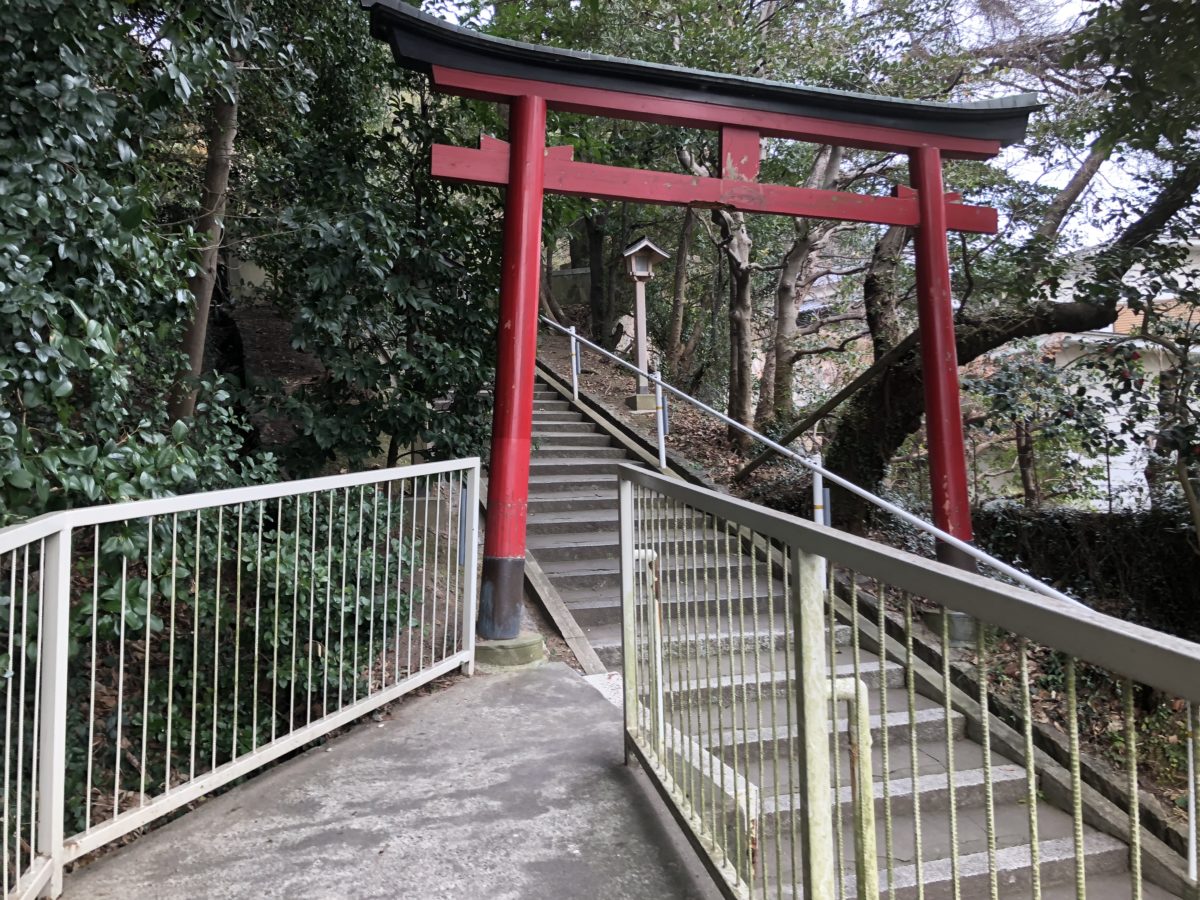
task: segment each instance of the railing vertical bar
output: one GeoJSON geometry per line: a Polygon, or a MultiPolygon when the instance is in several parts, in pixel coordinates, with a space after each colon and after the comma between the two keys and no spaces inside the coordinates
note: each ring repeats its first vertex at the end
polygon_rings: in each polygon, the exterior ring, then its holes
{"type": "MultiPolygon", "coordinates": [[[[416,581],[418,568],[415,564],[416,556],[417,498],[418,494],[417,479],[413,480],[412,550],[413,560],[410,565],[409,626],[407,638],[408,662],[407,668],[409,673],[413,672],[411,659],[414,639],[413,634],[415,629],[418,642],[418,670],[423,668],[424,596],[423,582],[420,590],[421,596],[421,605],[419,616],[414,614],[413,606],[417,594],[416,581]]],[[[424,574],[424,566],[427,524],[428,502],[428,479],[426,475],[425,482],[425,501],[423,509],[425,521],[422,525],[420,546],[421,550],[421,561],[420,571],[424,574]]]]}
{"type": "Polygon", "coordinates": [[[388,682],[388,653],[389,649],[388,632],[391,561],[391,549],[392,543],[391,520],[393,504],[393,481],[389,480],[387,484],[387,490],[385,503],[384,546],[384,567],[382,587],[383,601],[381,636],[381,687],[386,689],[388,682]]]}
{"type": "Polygon", "coordinates": [[[449,642],[450,635],[455,632],[452,623],[451,603],[454,603],[457,610],[456,587],[453,587],[456,571],[453,543],[456,533],[454,510],[455,490],[455,483],[459,478],[458,474],[453,475],[447,474],[445,491],[446,513],[445,552],[445,578],[443,588],[443,608],[442,649],[441,658],[445,659],[452,648],[449,642]]]}
{"type": "Polygon", "coordinates": [[[846,860],[844,838],[844,822],[841,802],[841,757],[839,715],[838,705],[833,689],[836,670],[837,640],[837,616],[833,586],[836,575],[834,560],[822,562],[818,559],[820,581],[827,597],[828,619],[828,668],[824,677],[827,683],[828,710],[827,714],[831,724],[833,793],[834,845],[837,897],[842,900],[846,897],[845,878],[846,860]]]}
{"type": "MultiPolygon", "coordinates": [[[[372,506],[370,556],[371,560],[369,584],[368,617],[368,653],[367,690],[368,696],[374,693],[375,678],[374,673],[377,657],[374,643],[375,621],[375,605],[378,545],[378,532],[379,492],[378,485],[372,485],[372,506]]],[[[381,670],[380,681],[380,689],[385,685],[384,675],[381,670]]]]}
{"type": "Polygon", "coordinates": [[[22,595],[20,633],[20,662],[18,688],[16,788],[14,803],[16,812],[14,833],[16,838],[14,847],[15,865],[15,876],[19,879],[24,869],[22,865],[23,828],[22,807],[24,769],[26,688],[28,651],[29,561],[29,543],[23,549],[22,595]]]}
{"type": "Polygon", "coordinates": [[[1186,709],[1188,720],[1188,841],[1187,860],[1188,876],[1194,886],[1200,887],[1200,872],[1198,872],[1198,844],[1200,844],[1200,783],[1200,761],[1196,758],[1200,750],[1200,706],[1194,703],[1188,703],[1186,709]]]}
{"type": "Polygon", "coordinates": [[[468,533],[467,529],[468,495],[467,484],[468,474],[465,470],[459,472],[457,489],[458,501],[456,566],[454,572],[454,615],[452,646],[455,652],[462,649],[460,638],[460,609],[464,609],[469,599],[464,596],[463,585],[464,568],[466,563],[467,553],[466,542],[468,533]]]}
{"type": "MultiPolygon", "coordinates": [[[[301,530],[303,495],[296,496],[295,510],[293,564],[292,613],[289,646],[290,663],[288,729],[289,734],[295,727],[295,704],[296,682],[297,646],[299,642],[298,623],[301,530]]],[[[316,576],[310,564],[308,576],[311,582],[316,576]]]]}
{"type": "MultiPolygon", "coordinates": [[[[361,599],[362,548],[363,540],[363,520],[365,500],[365,487],[360,484],[358,494],[358,507],[356,545],[356,560],[353,597],[354,611],[353,623],[351,680],[352,694],[352,703],[357,701],[357,692],[360,669],[359,668],[360,619],[361,599]]],[[[347,561],[343,560],[344,566],[347,561]]]]}
{"type": "Polygon", "coordinates": [[[913,631],[912,597],[906,591],[904,599],[905,647],[905,680],[910,757],[910,769],[914,824],[914,866],[918,900],[924,900],[924,877],[920,783],[920,758],[916,714],[915,665],[913,631]]]}
{"type": "MultiPolygon", "coordinates": [[[[317,541],[318,495],[314,494],[311,499],[311,525],[309,555],[309,569],[311,573],[309,591],[308,638],[306,649],[305,678],[305,711],[306,725],[311,724],[313,683],[313,657],[315,634],[316,594],[318,577],[317,572],[317,541]]],[[[326,579],[328,579],[328,567],[326,567],[326,579]]]]}
{"type": "Polygon", "coordinates": [[[1138,771],[1138,752],[1134,697],[1134,684],[1132,679],[1126,678],[1122,682],[1122,701],[1124,722],[1130,838],[1130,871],[1132,900],[1141,900],[1143,895],[1142,884],[1142,854],[1140,816],[1140,801],[1138,771]]]}
{"type": "MultiPolygon", "coordinates": [[[[745,567],[743,561],[747,556],[750,572],[750,604],[754,671],[752,675],[755,697],[755,726],[760,738],[758,742],[758,770],[760,780],[767,769],[763,711],[764,699],[762,680],[763,668],[761,654],[761,644],[755,633],[760,619],[758,573],[755,550],[756,534],[752,531],[747,534],[744,550],[739,556],[739,572],[745,567]]],[[[756,854],[762,889],[762,896],[766,897],[768,892],[767,873],[767,856],[762,850],[761,844],[764,832],[760,808],[757,813],[756,831],[759,843],[756,854]]],[[[778,735],[772,727],[773,745],[778,748],[778,735]]]]}
{"type": "Polygon", "coordinates": [[[655,411],[656,427],[658,462],[660,470],[667,471],[665,424],[662,383],[656,379],[655,384],[655,411]]]}
{"type": "Polygon", "coordinates": [[[711,818],[711,806],[715,798],[711,795],[712,767],[708,763],[708,746],[703,740],[703,706],[710,701],[709,686],[702,679],[700,670],[701,636],[699,625],[700,610],[696,601],[699,577],[695,552],[693,524],[695,510],[682,500],[683,515],[678,524],[681,544],[679,550],[685,565],[681,576],[683,596],[680,601],[686,605],[688,632],[684,652],[688,654],[690,684],[695,685],[705,684],[705,693],[692,693],[692,706],[689,717],[691,746],[703,748],[696,764],[701,829],[706,818],[711,818]]]}
{"type": "Polygon", "coordinates": [[[661,677],[658,690],[662,706],[662,717],[665,724],[661,738],[666,746],[670,772],[678,789],[687,790],[683,783],[685,775],[675,739],[679,731],[676,725],[676,668],[674,659],[668,651],[674,639],[674,611],[671,606],[665,566],[666,554],[664,535],[669,515],[669,499],[659,492],[655,497],[655,512],[653,520],[653,548],[655,552],[655,577],[654,590],[657,600],[659,632],[656,642],[656,660],[660,661],[661,677]]]}
{"type": "Polygon", "coordinates": [[[468,489],[465,496],[466,512],[468,523],[465,536],[467,550],[464,565],[463,608],[463,649],[469,653],[468,661],[465,665],[465,672],[469,675],[473,673],[475,636],[476,588],[478,543],[479,487],[480,476],[479,468],[476,464],[467,474],[467,483],[468,489]]]}
{"type": "Polygon", "coordinates": [[[320,650],[322,667],[322,711],[328,710],[328,693],[329,675],[328,675],[330,639],[329,635],[333,580],[333,560],[332,556],[335,515],[335,491],[330,489],[326,536],[325,606],[323,621],[323,639],[320,650]]]}
{"type": "Polygon", "coordinates": [[[191,658],[191,709],[189,739],[189,780],[195,778],[196,762],[198,703],[199,660],[200,584],[201,584],[200,561],[202,530],[202,509],[196,509],[196,532],[192,573],[193,601],[192,651],[191,658]]]}
{"type": "MultiPolygon", "coordinates": [[[[421,606],[418,660],[419,669],[423,670],[426,666],[424,655],[426,648],[426,634],[431,633],[436,627],[436,577],[431,585],[428,575],[430,571],[428,559],[430,544],[433,543],[436,554],[436,537],[430,542],[430,509],[431,499],[435,506],[435,520],[437,511],[435,494],[431,489],[430,476],[426,475],[424,481],[424,497],[422,531],[422,548],[420,576],[422,601],[421,606]],[[429,621],[425,620],[428,612],[429,621]]],[[[433,648],[432,643],[429,649],[431,658],[429,665],[433,664],[433,648]]]]}
{"type": "Polygon", "coordinates": [[[118,660],[117,669],[118,687],[115,734],[114,761],[113,819],[120,813],[120,776],[123,735],[124,671],[125,647],[125,629],[127,601],[126,589],[127,583],[127,556],[121,550],[121,567],[119,617],[118,660]]]}
{"type": "Polygon", "coordinates": [[[622,742],[627,766],[632,762],[627,746],[630,739],[637,739],[640,733],[638,694],[638,666],[635,579],[635,534],[633,484],[621,476],[618,482],[618,517],[621,615],[622,655],[623,721],[625,733],[622,742]]]}
{"type": "Polygon", "coordinates": [[[674,586],[673,606],[681,635],[671,652],[681,654],[683,663],[681,677],[681,720],[678,727],[686,742],[684,748],[690,762],[686,767],[688,793],[694,810],[702,811],[698,798],[702,791],[702,773],[697,767],[703,764],[700,759],[695,759],[692,750],[694,746],[693,715],[696,698],[694,671],[689,645],[691,638],[691,609],[686,596],[687,561],[682,532],[682,512],[680,500],[671,497],[669,504],[671,515],[666,524],[668,529],[667,546],[671,560],[670,579],[674,586]]]}
{"type": "Polygon", "coordinates": [[[30,863],[39,854],[37,817],[39,804],[37,794],[39,783],[38,771],[41,753],[41,724],[42,668],[44,652],[45,590],[47,555],[46,537],[39,540],[38,561],[38,580],[36,620],[34,638],[35,653],[34,674],[32,686],[33,708],[30,755],[31,759],[29,827],[30,863]]]}
{"type": "MultiPolygon", "coordinates": [[[[4,676],[6,700],[5,709],[3,820],[3,842],[2,846],[3,884],[6,894],[9,888],[9,842],[10,822],[9,807],[11,796],[9,788],[10,784],[10,758],[12,754],[12,717],[13,665],[16,653],[15,635],[17,586],[17,549],[11,552],[10,569],[10,600],[9,631],[7,647],[8,662],[4,676]]],[[[15,838],[19,844],[19,834],[15,838]]]]}
{"type": "MultiPolygon", "coordinates": [[[[95,714],[97,679],[97,636],[99,612],[99,567],[100,545],[100,527],[97,523],[93,529],[93,580],[89,688],[88,733],[84,805],[85,809],[84,822],[85,830],[90,830],[93,786],[95,745],[95,714]]],[[[5,795],[7,798],[7,781],[5,787],[5,795]]],[[[10,660],[11,658],[11,637],[10,639],[10,660]]]]}
{"type": "MultiPolygon", "coordinates": [[[[773,791],[778,798],[784,795],[781,784],[780,747],[782,743],[786,755],[791,756],[793,737],[790,727],[781,740],[778,720],[779,680],[776,665],[776,649],[774,640],[775,622],[775,582],[773,568],[773,548],[771,539],[763,534],[764,558],[764,576],[767,592],[767,607],[766,614],[769,639],[767,657],[769,662],[770,704],[770,721],[771,731],[775,738],[772,749],[772,777],[773,791]]],[[[776,895],[779,900],[783,899],[783,852],[782,843],[783,825],[782,821],[783,811],[777,804],[774,815],[773,843],[774,847],[776,895]]],[[[757,646],[763,642],[760,632],[761,625],[755,624],[755,641],[757,646]]],[[[787,682],[786,667],[783,676],[785,686],[787,682]]]]}
{"type": "Polygon", "coordinates": [[[1075,860],[1075,886],[1078,900],[1086,900],[1086,853],[1084,833],[1081,768],[1078,720],[1076,662],[1074,656],[1068,654],[1065,672],[1067,701],[1068,729],[1072,799],[1073,836],[1075,860]]]}
{"type": "MultiPolygon", "coordinates": [[[[701,513],[701,546],[704,587],[702,601],[703,607],[705,642],[705,674],[707,683],[719,685],[721,680],[721,656],[723,645],[720,636],[719,590],[713,588],[719,577],[710,578],[709,569],[716,566],[716,519],[705,513],[701,513]],[[716,664],[716,678],[713,674],[714,655],[716,664]],[[710,543],[714,551],[710,559],[710,543]],[[716,615],[713,615],[712,606],[716,606],[716,615]],[[716,628],[712,625],[715,617],[716,628]]],[[[719,704],[711,701],[706,705],[707,717],[707,732],[705,747],[714,747],[714,709],[716,709],[716,758],[721,764],[718,769],[719,801],[714,803],[713,818],[713,833],[719,848],[723,863],[729,862],[727,800],[729,793],[725,755],[724,730],[720,723],[719,704]]]]}
{"type": "Polygon", "coordinates": [[[337,681],[337,708],[341,709],[343,705],[345,646],[345,624],[349,547],[349,496],[350,490],[347,486],[343,491],[341,570],[339,593],[337,598],[338,618],[338,650],[335,674],[337,681]]]}
{"type": "MultiPolygon", "coordinates": [[[[853,700],[847,709],[850,793],[854,811],[856,891],[868,891],[871,884],[877,885],[877,876],[873,808],[868,808],[866,804],[873,804],[873,784],[866,784],[860,760],[870,761],[869,701],[862,676],[861,657],[861,635],[858,573],[851,569],[846,569],[850,582],[850,607],[852,644],[853,700]],[[868,847],[873,848],[871,853],[865,852],[868,847]]],[[[885,686],[881,680],[881,694],[885,693],[885,686]]],[[[867,895],[878,895],[876,889],[867,895]]],[[[886,729],[886,720],[881,722],[886,729]]]]}
{"type": "MultiPolygon", "coordinates": [[[[789,789],[794,799],[788,805],[789,860],[794,882],[799,869],[797,810],[799,806],[798,784],[791,781],[792,773],[798,773],[803,756],[799,744],[804,739],[798,730],[796,719],[797,682],[800,677],[796,662],[796,644],[793,625],[794,619],[792,574],[794,549],[786,542],[781,544],[783,584],[782,589],[783,644],[784,658],[786,721],[788,736],[788,759],[789,789]]],[[[772,616],[770,632],[770,646],[776,648],[775,621],[772,616]]],[[[825,629],[821,621],[820,636],[824,641],[825,629]]]]}
{"type": "Polygon", "coordinates": [[[1033,900],[1042,900],[1038,808],[1038,782],[1034,749],[1033,718],[1028,659],[1028,641],[1021,636],[1018,640],[1024,747],[1026,778],[1026,804],[1028,808],[1028,819],[1031,854],[1031,890],[1033,900]]]}
{"type": "Polygon", "coordinates": [[[946,766],[950,839],[950,848],[951,878],[955,900],[961,900],[961,875],[959,854],[958,823],[955,772],[951,668],[949,636],[949,616],[943,606],[940,617],[941,625],[941,642],[943,713],[945,736],[946,766]]]}
{"type": "MultiPolygon", "coordinates": [[[[223,602],[222,591],[223,521],[224,507],[218,506],[216,571],[214,585],[213,671],[213,698],[219,697],[220,653],[220,613],[223,602]]],[[[210,769],[217,769],[217,758],[218,716],[219,704],[214,702],[212,725],[210,769]]]]}
{"type": "MultiPolygon", "coordinates": [[[[838,794],[831,792],[830,775],[831,763],[829,737],[830,723],[831,672],[826,669],[822,645],[825,640],[824,613],[824,583],[820,574],[820,559],[793,544],[791,559],[791,627],[794,635],[797,688],[798,776],[798,791],[804,813],[801,817],[801,885],[803,896],[815,900],[827,900],[840,876],[835,876],[835,866],[840,873],[840,861],[832,857],[834,825],[831,804],[835,809],[841,804],[829,800],[838,794]]],[[[832,730],[836,733],[835,719],[832,730]]]]}
{"type": "Polygon", "coordinates": [[[997,865],[997,836],[993,772],[992,768],[989,693],[990,682],[987,645],[988,636],[986,624],[976,620],[976,657],[980,712],[980,731],[983,750],[983,762],[987,851],[988,857],[989,891],[991,900],[999,900],[999,875],[997,865]]]}
{"type": "Polygon", "coordinates": [[[166,748],[164,770],[164,792],[169,794],[171,787],[171,768],[173,752],[174,673],[175,662],[177,584],[178,552],[178,513],[173,513],[171,528],[171,551],[170,598],[167,625],[170,629],[168,641],[167,698],[167,707],[165,743],[166,748]]]}
{"type": "Polygon", "coordinates": [[[399,496],[397,502],[397,530],[396,534],[397,552],[395,568],[396,583],[395,592],[395,607],[396,623],[394,631],[394,637],[395,647],[394,652],[393,681],[400,681],[400,670],[399,659],[401,636],[407,629],[407,619],[409,612],[406,608],[402,613],[402,581],[404,558],[404,499],[406,487],[406,482],[401,480],[399,488],[399,496]]]}
{"type": "Polygon", "coordinates": [[[43,594],[48,600],[40,617],[42,645],[39,649],[39,659],[45,657],[46,665],[42,673],[41,694],[44,719],[39,737],[40,780],[36,780],[40,817],[36,851],[51,858],[51,874],[46,893],[57,897],[61,892],[63,875],[66,748],[71,602],[72,531],[69,526],[47,537],[44,546],[42,577],[43,594]]]}
{"type": "Polygon", "coordinates": [[[409,583],[406,637],[406,675],[412,673],[412,658],[413,632],[416,622],[414,606],[416,591],[416,558],[417,546],[416,539],[418,479],[414,477],[411,482],[412,492],[412,505],[410,526],[409,563],[409,583]]]}
{"type": "Polygon", "coordinates": [[[150,666],[151,650],[150,641],[154,576],[153,546],[155,517],[151,516],[147,520],[147,557],[146,598],[143,649],[143,680],[142,689],[143,699],[139,794],[139,807],[144,807],[146,803],[146,785],[150,686],[150,666]]]}
{"type": "Polygon", "coordinates": [[[693,683],[705,685],[705,692],[696,695],[694,714],[694,731],[692,738],[695,746],[703,748],[701,758],[703,762],[700,779],[700,827],[710,839],[716,834],[712,826],[715,819],[713,811],[717,799],[713,789],[713,768],[708,764],[711,745],[705,730],[705,708],[711,704],[711,691],[713,686],[701,672],[701,658],[707,658],[703,643],[707,633],[701,631],[701,608],[699,604],[699,588],[701,573],[698,569],[695,520],[696,511],[691,505],[685,504],[686,518],[682,524],[685,543],[684,548],[686,557],[689,561],[685,578],[686,601],[689,607],[691,627],[687,650],[692,654],[693,683]]]}
{"type": "Polygon", "coordinates": [[[230,745],[230,760],[238,759],[238,718],[239,708],[242,619],[243,542],[244,538],[244,504],[240,503],[237,506],[237,535],[234,561],[235,577],[235,603],[233,629],[234,642],[233,685],[233,709],[230,745]]]}
{"type": "Polygon", "coordinates": [[[571,376],[572,396],[574,401],[578,402],[579,394],[579,358],[578,343],[576,335],[576,327],[571,325],[569,330],[570,342],[570,358],[571,376]]]}
{"type": "Polygon", "coordinates": [[[265,501],[259,500],[258,505],[258,516],[255,558],[255,584],[253,638],[253,663],[251,713],[252,718],[251,737],[251,751],[258,750],[259,709],[259,672],[261,665],[261,617],[263,556],[262,547],[265,512],[265,501]]]}
{"type": "Polygon", "coordinates": [[[886,649],[887,621],[886,585],[876,578],[875,591],[877,607],[877,626],[880,687],[880,728],[884,823],[885,862],[887,893],[889,897],[894,897],[894,832],[892,810],[889,719],[888,678],[887,672],[888,658],[886,649]]]}
{"type": "Polygon", "coordinates": [[[434,498],[433,565],[428,571],[431,575],[424,573],[432,592],[432,603],[430,613],[430,661],[431,665],[435,663],[437,654],[438,596],[438,578],[440,547],[442,501],[442,478],[439,472],[435,483],[434,498]]]}
{"type": "MultiPolygon", "coordinates": [[[[749,797],[745,795],[743,775],[752,749],[738,737],[747,735],[745,706],[746,693],[733,688],[730,693],[733,754],[734,786],[734,801],[739,823],[745,822],[747,827],[738,827],[735,832],[737,869],[746,879],[751,896],[754,892],[753,871],[754,836],[748,830],[750,818],[749,797]],[[739,698],[742,712],[739,726],[739,698]]],[[[730,641],[731,670],[738,674],[745,674],[745,649],[744,610],[742,606],[741,575],[739,570],[736,602],[732,565],[733,555],[732,525],[726,521],[723,526],[730,641]],[[742,627],[735,625],[735,607],[743,614],[738,617],[742,627]],[[732,663],[736,658],[736,668],[732,663]]]]}
{"type": "MultiPolygon", "coordinates": [[[[281,587],[284,522],[283,513],[283,498],[278,498],[274,521],[275,533],[275,568],[272,637],[272,654],[270,678],[271,686],[271,742],[277,738],[279,679],[279,662],[281,587]]],[[[257,716],[255,746],[257,747],[257,716]]],[[[297,505],[300,499],[296,497],[297,505]]]]}

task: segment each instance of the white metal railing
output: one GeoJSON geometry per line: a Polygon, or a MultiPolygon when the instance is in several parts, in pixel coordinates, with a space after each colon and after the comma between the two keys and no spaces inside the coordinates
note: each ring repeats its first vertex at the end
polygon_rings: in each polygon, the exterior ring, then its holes
{"type": "Polygon", "coordinates": [[[1088,896],[1089,886],[1103,896],[1196,896],[1196,742],[1200,737],[1200,645],[1014,587],[628,465],[619,475],[626,745],[644,766],[729,897],[1019,896],[1088,896]],[[977,621],[974,647],[957,648],[950,641],[945,607],[967,613],[977,621]]]}
{"type": "Polygon", "coordinates": [[[470,459],[59,512],[0,530],[0,646],[4,675],[2,888],[6,896],[58,895],[64,865],[172,812],[457,667],[470,672],[474,657],[474,602],[478,524],[479,460],[470,459]]]}
{"type": "Polygon", "coordinates": [[[541,323],[567,336],[570,342],[572,387],[573,397],[578,400],[580,367],[578,345],[582,345],[638,375],[646,377],[655,386],[657,447],[660,469],[666,470],[666,436],[668,432],[666,394],[674,395],[699,410],[761,443],[780,455],[798,463],[820,478],[838,486],[941,542],[958,550],[983,565],[1034,591],[1072,604],[1083,605],[1077,600],[1045,584],[1036,578],[986,553],[974,545],[955,537],[894,503],[876,495],[743,424],[662,380],[659,373],[644,372],[631,363],[578,335],[573,327],[567,328],[542,315],[541,323]]]}

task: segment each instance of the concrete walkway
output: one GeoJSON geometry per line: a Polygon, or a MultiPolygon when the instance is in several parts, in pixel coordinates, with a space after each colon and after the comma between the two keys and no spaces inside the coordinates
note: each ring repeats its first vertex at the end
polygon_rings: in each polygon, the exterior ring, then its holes
{"type": "Polygon", "coordinates": [[[644,779],[622,764],[620,713],[564,664],[553,664],[522,673],[478,676],[400,705],[391,719],[363,725],[207,803],[182,818],[67,876],[64,896],[76,900],[159,898],[498,898],[706,898],[716,895],[695,860],[664,825],[664,813],[644,779]]]}

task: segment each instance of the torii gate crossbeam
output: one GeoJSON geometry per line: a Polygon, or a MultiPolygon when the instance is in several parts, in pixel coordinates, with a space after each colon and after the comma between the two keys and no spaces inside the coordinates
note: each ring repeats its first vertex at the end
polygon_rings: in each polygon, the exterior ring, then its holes
{"type": "MultiPolygon", "coordinates": [[[[603,198],[909,226],[915,229],[919,322],[935,525],[964,541],[972,538],[958,383],[947,237],[948,230],[993,234],[998,227],[995,210],[964,204],[943,189],[943,159],[987,159],[1021,138],[1037,101],[1027,95],[969,104],[910,101],[749,79],[505,41],[453,26],[394,0],[362,0],[371,10],[373,35],[388,41],[399,64],[428,73],[437,91],[509,104],[509,143],[485,137],[478,149],[435,145],[431,172],[442,179],[506,187],[497,371],[483,574],[478,631],[482,639],[517,636],[523,580],[544,192],[603,198]],[[718,131],[721,143],[719,172],[708,178],[576,162],[569,147],[546,147],[546,119],[548,109],[718,131]],[[910,184],[885,197],[758,183],[761,141],[765,136],[895,152],[909,157],[910,184]]],[[[962,564],[957,553],[942,545],[938,556],[962,564]]]]}

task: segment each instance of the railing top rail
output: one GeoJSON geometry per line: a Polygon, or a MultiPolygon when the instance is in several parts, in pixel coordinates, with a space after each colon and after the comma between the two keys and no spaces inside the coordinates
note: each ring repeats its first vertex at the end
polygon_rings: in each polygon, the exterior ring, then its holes
{"type": "Polygon", "coordinates": [[[236,504],[269,500],[348,487],[355,487],[448,472],[478,470],[480,465],[478,456],[465,459],[416,464],[409,466],[275,483],[72,509],[49,513],[0,529],[0,554],[7,553],[48,536],[66,527],[78,528],[126,520],[173,514],[236,504]]]}
{"type": "Polygon", "coordinates": [[[620,468],[619,478],[685,502],[696,509],[749,528],[769,538],[800,546],[803,550],[900,589],[930,599],[1021,636],[1189,700],[1200,703],[1200,644],[1109,616],[1078,603],[1040,595],[910,553],[639,468],[627,465],[620,468]]]}
{"type": "Polygon", "coordinates": [[[634,365],[544,316],[539,316],[542,322],[592,349],[634,373],[640,375],[691,405],[769,447],[777,453],[797,462],[811,471],[820,474],[828,481],[839,486],[905,522],[1036,592],[1069,604],[1084,606],[1079,601],[1047,585],[1030,575],[988,554],[972,544],[957,538],[895,504],[878,496],[705,404],[701,401],[663,381],[657,374],[642,371],[634,365]]]}

